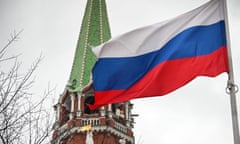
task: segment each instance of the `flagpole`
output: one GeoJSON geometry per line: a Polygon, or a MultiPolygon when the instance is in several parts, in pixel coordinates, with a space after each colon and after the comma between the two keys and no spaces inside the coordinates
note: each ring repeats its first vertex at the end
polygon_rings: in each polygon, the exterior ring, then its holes
{"type": "Polygon", "coordinates": [[[228,17],[227,6],[227,0],[223,0],[224,2],[224,12],[225,22],[226,32],[227,44],[228,54],[229,72],[229,77],[226,90],[227,92],[230,96],[231,111],[232,117],[233,132],[234,140],[234,144],[240,144],[240,137],[239,133],[238,118],[237,106],[236,95],[237,90],[238,92],[238,88],[235,84],[234,81],[233,66],[232,62],[231,47],[230,42],[229,25],[228,17]]]}

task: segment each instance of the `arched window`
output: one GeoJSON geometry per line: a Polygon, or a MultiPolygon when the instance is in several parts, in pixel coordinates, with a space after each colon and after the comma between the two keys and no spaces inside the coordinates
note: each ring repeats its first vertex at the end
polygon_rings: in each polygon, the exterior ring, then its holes
{"type": "Polygon", "coordinates": [[[93,104],[94,102],[94,96],[85,96],[84,107],[84,113],[89,114],[98,113],[98,110],[90,110],[88,106],[86,105],[89,104],[93,104]]]}

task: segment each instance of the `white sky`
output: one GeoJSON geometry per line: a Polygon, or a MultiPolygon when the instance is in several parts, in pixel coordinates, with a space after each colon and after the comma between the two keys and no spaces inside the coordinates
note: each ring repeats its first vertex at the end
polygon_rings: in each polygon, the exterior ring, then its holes
{"type": "MultiPolygon", "coordinates": [[[[10,35],[14,30],[19,31],[24,28],[24,32],[20,35],[21,39],[12,45],[9,50],[10,55],[22,53],[18,60],[23,62],[23,67],[27,69],[40,53],[44,54],[44,59],[38,69],[36,74],[36,81],[34,90],[39,96],[50,82],[51,87],[56,87],[54,102],[56,103],[59,96],[63,91],[69,77],[74,54],[86,1],[87,0],[0,0],[0,48],[6,44],[10,35]]],[[[136,118],[135,131],[136,144],[204,144],[233,144],[232,127],[231,120],[229,95],[225,94],[225,90],[227,79],[227,74],[222,74],[216,78],[199,77],[180,89],[164,97],[159,97],[140,99],[132,101],[135,104],[133,113],[141,115],[136,118]]],[[[106,0],[107,2],[110,25],[113,37],[138,27],[144,26],[165,20],[176,16],[199,6],[208,0],[106,0]]],[[[235,79],[236,83],[239,84],[240,78],[240,56],[240,43],[239,39],[240,35],[240,0],[228,0],[229,21],[235,79]]],[[[49,107],[52,107],[52,98],[49,103],[49,107]]],[[[237,104],[238,110],[240,104],[237,104]]]]}

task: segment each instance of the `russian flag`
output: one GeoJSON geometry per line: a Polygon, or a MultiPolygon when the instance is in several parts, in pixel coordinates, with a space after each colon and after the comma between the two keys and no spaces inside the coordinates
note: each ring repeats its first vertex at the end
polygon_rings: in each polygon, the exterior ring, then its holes
{"type": "Polygon", "coordinates": [[[214,77],[224,72],[229,72],[226,43],[226,39],[224,17],[224,8],[222,0],[211,0],[211,1],[189,12],[170,20],[141,28],[131,31],[113,39],[93,49],[94,53],[97,55],[98,59],[93,69],[93,80],[95,100],[94,105],[90,105],[91,110],[107,104],[122,102],[137,98],[156,96],[162,96],[175,90],[183,86],[198,76],[205,76],[214,77]]]}

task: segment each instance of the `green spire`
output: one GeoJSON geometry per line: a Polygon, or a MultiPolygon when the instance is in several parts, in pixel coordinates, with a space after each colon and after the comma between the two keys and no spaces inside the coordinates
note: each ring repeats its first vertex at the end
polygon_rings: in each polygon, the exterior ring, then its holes
{"type": "Polygon", "coordinates": [[[89,83],[91,75],[92,68],[96,60],[96,56],[92,53],[91,48],[92,46],[96,46],[106,41],[111,37],[107,13],[105,0],[88,0],[86,5],[85,12],[82,23],[79,37],[76,49],[70,77],[68,86],[69,90],[74,91],[78,91],[89,83]]]}

